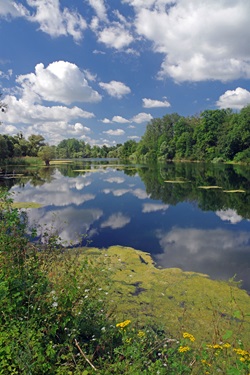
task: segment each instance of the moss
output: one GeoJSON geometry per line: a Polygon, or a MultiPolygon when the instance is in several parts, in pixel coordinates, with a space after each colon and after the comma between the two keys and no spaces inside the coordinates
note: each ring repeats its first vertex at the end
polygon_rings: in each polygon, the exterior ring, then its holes
{"type": "Polygon", "coordinates": [[[13,208],[23,209],[32,208],[38,208],[42,207],[42,205],[38,203],[34,202],[14,202],[12,205],[13,208]]]}
{"type": "Polygon", "coordinates": [[[164,269],[157,269],[149,254],[131,248],[118,246],[113,246],[107,249],[101,250],[91,248],[82,250],[82,256],[91,256],[91,260],[107,266],[112,272],[113,285],[110,294],[110,309],[115,312],[116,320],[131,319],[141,325],[149,322],[160,324],[173,335],[178,335],[183,329],[194,334],[198,339],[206,338],[211,341],[217,334],[217,339],[229,329],[234,331],[236,336],[239,331],[241,340],[246,343],[250,341],[250,334],[249,297],[246,291],[242,290],[237,287],[226,282],[211,280],[207,275],[191,272],[185,272],[178,268],[164,269]],[[235,319],[235,311],[240,311],[240,319],[235,319]],[[141,288],[138,294],[138,284],[141,288]]]}
{"type": "Polygon", "coordinates": [[[204,189],[208,189],[206,190],[213,189],[222,189],[222,187],[218,186],[200,186],[197,188],[204,189]]]}

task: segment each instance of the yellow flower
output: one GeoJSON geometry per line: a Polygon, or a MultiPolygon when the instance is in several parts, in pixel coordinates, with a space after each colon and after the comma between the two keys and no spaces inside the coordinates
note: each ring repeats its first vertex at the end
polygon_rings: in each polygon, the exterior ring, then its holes
{"type": "Polygon", "coordinates": [[[218,344],[213,344],[215,345],[206,345],[209,347],[215,349],[222,349],[223,347],[222,346],[218,344]]]}
{"type": "Polygon", "coordinates": [[[126,321],[116,324],[116,327],[119,328],[123,329],[124,328],[131,323],[131,320],[124,320],[126,321]]]}
{"type": "Polygon", "coordinates": [[[200,361],[203,363],[203,364],[208,366],[211,367],[211,364],[210,364],[204,359],[200,361]]]}
{"type": "Polygon", "coordinates": [[[240,349],[233,349],[238,355],[245,356],[249,356],[250,354],[245,350],[243,350],[239,348],[240,349]]]}
{"type": "Polygon", "coordinates": [[[226,342],[223,346],[223,348],[230,348],[231,346],[231,344],[227,343],[226,342]]]}
{"type": "Polygon", "coordinates": [[[138,337],[141,338],[145,336],[145,333],[143,331],[139,331],[138,333],[138,337]]]}
{"type": "Polygon", "coordinates": [[[241,357],[240,360],[241,362],[245,362],[247,360],[243,357],[241,357]]]}
{"type": "Polygon", "coordinates": [[[183,338],[187,338],[191,341],[194,342],[195,341],[195,337],[193,335],[186,332],[184,333],[183,334],[183,338]]]}
{"type": "Polygon", "coordinates": [[[188,346],[182,347],[184,346],[180,346],[181,347],[177,350],[181,353],[184,352],[191,350],[190,349],[188,346]]]}

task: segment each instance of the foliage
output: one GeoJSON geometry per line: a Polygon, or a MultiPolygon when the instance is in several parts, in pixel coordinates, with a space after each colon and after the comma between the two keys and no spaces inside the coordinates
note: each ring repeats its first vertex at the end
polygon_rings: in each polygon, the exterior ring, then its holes
{"type": "Polygon", "coordinates": [[[48,146],[43,146],[39,149],[38,154],[37,154],[39,158],[40,158],[44,161],[46,166],[48,166],[50,165],[50,161],[54,158],[55,158],[55,148],[47,145],[48,146]]]}
{"type": "MultiPolygon", "coordinates": [[[[110,309],[109,294],[112,287],[110,269],[113,263],[93,261],[90,257],[83,256],[75,249],[68,252],[56,234],[45,229],[43,236],[39,242],[34,242],[27,234],[27,219],[25,213],[13,208],[12,201],[6,192],[1,192],[0,199],[0,329],[0,374],[80,374],[88,375],[97,374],[101,375],[118,374],[134,375],[145,374],[217,374],[240,375],[249,373],[250,354],[239,341],[235,341],[233,332],[228,329],[218,343],[216,334],[209,342],[199,340],[191,333],[183,330],[183,321],[180,325],[179,333],[173,337],[170,333],[153,323],[140,325],[124,310],[125,320],[114,323],[110,309]]],[[[241,311],[234,311],[235,319],[241,320],[241,311]]],[[[36,237],[36,231],[32,229],[32,235],[36,237]]]]}

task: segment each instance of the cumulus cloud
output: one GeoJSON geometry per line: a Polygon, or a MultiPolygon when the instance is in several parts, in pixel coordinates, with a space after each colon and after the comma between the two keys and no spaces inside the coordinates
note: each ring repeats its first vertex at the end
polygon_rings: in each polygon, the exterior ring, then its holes
{"type": "Polygon", "coordinates": [[[83,32],[87,27],[87,23],[79,13],[66,8],[61,9],[59,0],[26,0],[28,6],[33,9],[31,11],[26,7],[19,3],[8,0],[0,0],[0,16],[15,17],[22,17],[31,22],[35,22],[39,24],[39,29],[53,37],[64,36],[72,36],[75,41],[77,42],[81,40],[83,36],[83,32]]]}
{"type": "Polygon", "coordinates": [[[142,100],[143,103],[143,107],[146,108],[152,108],[165,107],[169,107],[171,106],[169,102],[165,100],[163,101],[156,100],[144,98],[142,100]]]}
{"type": "Polygon", "coordinates": [[[125,131],[121,129],[117,129],[113,130],[111,129],[107,131],[103,131],[103,133],[114,136],[118,136],[126,134],[125,133],[125,131]]]}
{"type": "Polygon", "coordinates": [[[128,46],[132,43],[134,38],[133,37],[129,31],[124,26],[119,23],[115,22],[112,26],[106,27],[98,33],[98,41],[105,44],[107,47],[111,47],[120,50],[128,46]]]}
{"type": "Polygon", "coordinates": [[[29,16],[28,19],[33,22],[38,22],[40,26],[40,30],[48,34],[53,37],[57,37],[62,35],[66,36],[71,35],[75,41],[79,41],[83,37],[83,32],[87,26],[86,22],[80,14],[67,8],[61,10],[59,0],[27,0],[28,6],[35,8],[35,13],[29,16]]]}
{"type": "Polygon", "coordinates": [[[132,122],[138,123],[138,124],[152,120],[153,118],[151,114],[143,113],[139,113],[130,120],[132,122]]]}
{"type": "Polygon", "coordinates": [[[106,91],[111,96],[120,99],[125,95],[129,94],[131,91],[131,89],[123,83],[121,82],[112,80],[108,83],[99,82],[99,86],[106,91]]]}
{"type": "Polygon", "coordinates": [[[21,4],[19,4],[13,1],[7,0],[0,0],[0,16],[5,17],[19,17],[24,16],[29,14],[28,10],[21,4]]]}
{"type": "Polygon", "coordinates": [[[165,55],[158,78],[172,77],[176,82],[189,81],[218,80],[225,81],[250,77],[250,46],[248,42],[250,35],[249,22],[250,2],[243,0],[227,1],[223,0],[213,1],[184,0],[168,1],[157,1],[123,0],[135,9],[135,27],[139,35],[151,41],[154,50],[165,55]]]}
{"type": "Polygon", "coordinates": [[[114,116],[112,119],[113,122],[122,123],[129,123],[129,120],[126,119],[120,116],[114,116]]]}
{"type": "Polygon", "coordinates": [[[4,98],[4,102],[8,105],[8,111],[1,117],[5,122],[14,123],[25,123],[27,124],[36,121],[40,123],[47,121],[68,121],[74,118],[82,117],[83,118],[90,118],[94,117],[94,113],[87,112],[75,106],[70,108],[63,106],[54,106],[48,107],[41,105],[37,104],[33,104],[27,101],[23,98],[18,99],[14,96],[9,96],[9,95],[4,98]]]}
{"type": "Polygon", "coordinates": [[[106,221],[101,224],[101,228],[110,227],[113,229],[119,229],[125,226],[130,222],[130,218],[129,217],[124,215],[120,212],[117,213],[112,215],[106,220],[106,221]]]}
{"type": "Polygon", "coordinates": [[[103,0],[89,0],[89,3],[95,11],[97,15],[98,18],[103,21],[107,21],[107,15],[105,5],[103,0]]]}
{"type": "Polygon", "coordinates": [[[52,101],[67,104],[78,101],[79,102],[97,102],[101,100],[101,96],[89,86],[84,74],[75,64],[64,61],[57,61],[50,64],[46,67],[41,63],[37,64],[35,68],[35,73],[30,73],[25,75],[21,75],[17,78],[17,82],[21,85],[24,91],[24,95],[28,96],[36,94],[38,100],[39,98],[48,101],[52,101]]]}
{"type": "Polygon", "coordinates": [[[220,97],[216,104],[219,108],[224,108],[241,109],[245,106],[249,104],[250,104],[250,92],[247,90],[239,87],[234,90],[228,90],[222,95],[220,97]]]}
{"type": "Polygon", "coordinates": [[[104,120],[101,120],[103,123],[108,124],[112,123],[112,121],[106,118],[102,119],[104,120]]]}

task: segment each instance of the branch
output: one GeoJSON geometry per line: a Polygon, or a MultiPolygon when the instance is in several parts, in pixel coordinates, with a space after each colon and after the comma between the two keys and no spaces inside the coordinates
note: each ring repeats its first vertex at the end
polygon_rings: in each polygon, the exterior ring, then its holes
{"type": "Polygon", "coordinates": [[[91,367],[96,371],[98,370],[95,368],[95,367],[86,356],[79,345],[79,344],[75,338],[75,343],[77,347],[81,354],[91,367]]]}

